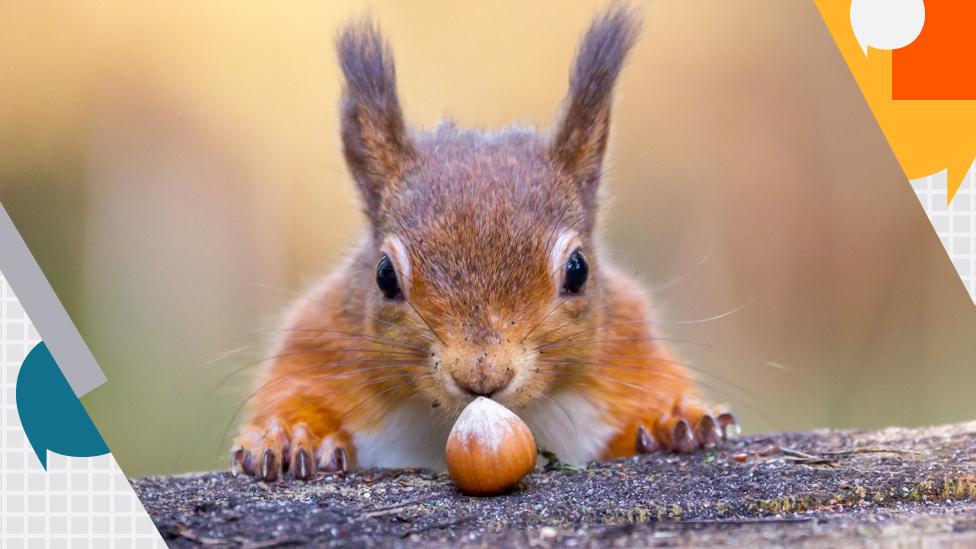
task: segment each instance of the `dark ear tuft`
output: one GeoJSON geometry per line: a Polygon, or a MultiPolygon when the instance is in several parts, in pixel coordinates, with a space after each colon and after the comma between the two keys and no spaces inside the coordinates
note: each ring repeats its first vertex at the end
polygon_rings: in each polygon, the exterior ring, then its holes
{"type": "Polygon", "coordinates": [[[374,220],[385,196],[400,179],[413,153],[413,148],[409,140],[397,94],[395,68],[390,48],[375,25],[367,17],[358,21],[347,24],[337,38],[338,59],[345,79],[341,103],[341,130],[345,159],[359,186],[366,204],[368,214],[374,220]]]}
{"type": "Polygon", "coordinates": [[[619,5],[609,9],[594,20],[580,43],[570,75],[570,90],[565,100],[563,113],[552,142],[551,149],[553,158],[576,179],[586,196],[591,196],[596,189],[609,132],[610,112],[613,88],[628,53],[635,43],[639,33],[640,21],[636,13],[628,7],[619,5]]]}

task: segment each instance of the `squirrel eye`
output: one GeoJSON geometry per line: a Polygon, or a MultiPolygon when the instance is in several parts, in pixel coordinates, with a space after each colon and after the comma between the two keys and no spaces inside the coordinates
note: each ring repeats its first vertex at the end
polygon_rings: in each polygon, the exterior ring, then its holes
{"type": "Polygon", "coordinates": [[[586,260],[581,251],[577,248],[570,256],[566,263],[565,270],[565,279],[563,288],[567,293],[574,294],[580,293],[588,277],[588,266],[586,260]]]}
{"type": "Polygon", "coordinates": [[[395,269],[391,261],[388,256],[383,255],[376,267],[376,278],[377,284],[381,291],[387,299],[395,299],[401,292],[398,282],[395,269]]]}

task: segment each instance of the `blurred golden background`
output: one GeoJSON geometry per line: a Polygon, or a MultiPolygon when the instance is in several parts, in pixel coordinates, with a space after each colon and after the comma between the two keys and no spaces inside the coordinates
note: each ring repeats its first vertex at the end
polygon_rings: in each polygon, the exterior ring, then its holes
{"type": "MultiPolygon", "coordinates": [[[[0,196],[110,380],[83,400],[123,468],[130,476],[227,467],[225,432],[250,383],[246,375],[225,376],[262,356],[263,333],[295,292],[342,257],[364,226],[339,150],[336,115],[339,84],[332,44],[338,25],[369,8],[394,47],[403,105],[412,124],[429,127],[445,116],[488,130],[517,122],[549,128],[567,84],[568,68],[577,39],[602,2],[185,2],[145,3],[4,2],[0,6],[0,196]]],[[[666,325],[667,335],[701,344],[675,344],[680,355],[713,374],[702,378],[713,399],[733,404],[748,431],[929,424],[974,418],[972,389],[976,384],[976,312],[811,2],[640,2],[647,18],[642,39],[620,81],[607,184],[614,199],[603,217],[609,254],[647,283],[663,319],[700,319],[743,308],[717,321],[666,325]]]]}

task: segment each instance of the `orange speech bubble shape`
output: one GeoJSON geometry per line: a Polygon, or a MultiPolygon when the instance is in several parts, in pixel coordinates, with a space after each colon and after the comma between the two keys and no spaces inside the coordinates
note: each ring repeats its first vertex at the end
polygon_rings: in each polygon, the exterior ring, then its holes
{"type": "MultiPolygon", "coordinates": [[[[886,138],[908,179],[916,179],[947,170],[947,202],[951,202],[972,164],[976,150],[976,101],[931,99],[915,100],[893,100],[893,56],[914,47],[914,42],[900,49],[892,50],[872,49],[865,55],[854,34],[850,17],[851,0],[815,0],[818,9],[886,138]]],[[[958,5],[975,3],[932,0],[925,3],[926,21],[916,41],[923,39],[932,40],[932,44],[955,40],[965,41],[967,36],[953,31],[961,25],[976,25],[967,15],[973,8],[958,5]],[[948,31],[952,37],[941,36],[948,31]]],[[[929,63],[933,67],[919,67],[936,72],[941,71],[935,65],[949,65],[956,74],[971,71],[972,57],[967,60],[965,54],[973,45],[966,44],[958,50],[938,46],[943,56],[936,62],[923,60],[923,51],[933,45],[919,47],[917,64],[929,63]]],[[[944,88],[953,84],[948,80],[943,80],[941,95],[950,94],[944,88]]],[[[917,76],[907,76],[905,72],[901,78],[917,80],[917,76]]],[[[933,93],[938,88],[930,86],[925,93],[933,93]]]]}

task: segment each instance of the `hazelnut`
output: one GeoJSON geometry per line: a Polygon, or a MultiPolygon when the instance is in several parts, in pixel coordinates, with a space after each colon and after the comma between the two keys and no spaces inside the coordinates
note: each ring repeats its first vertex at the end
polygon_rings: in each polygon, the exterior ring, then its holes
{"type": "Polygon", "coordinates": [[[463,410],[452,429],[446,445],[446,461],[449,474],[456,485],[463,493],[470,495],[496,495],[512,488],[535,467],[537,450],[535,440],[527,425],[515,414],[502,405],[488,398],[480,397],[473,401],[463,410]]]}

